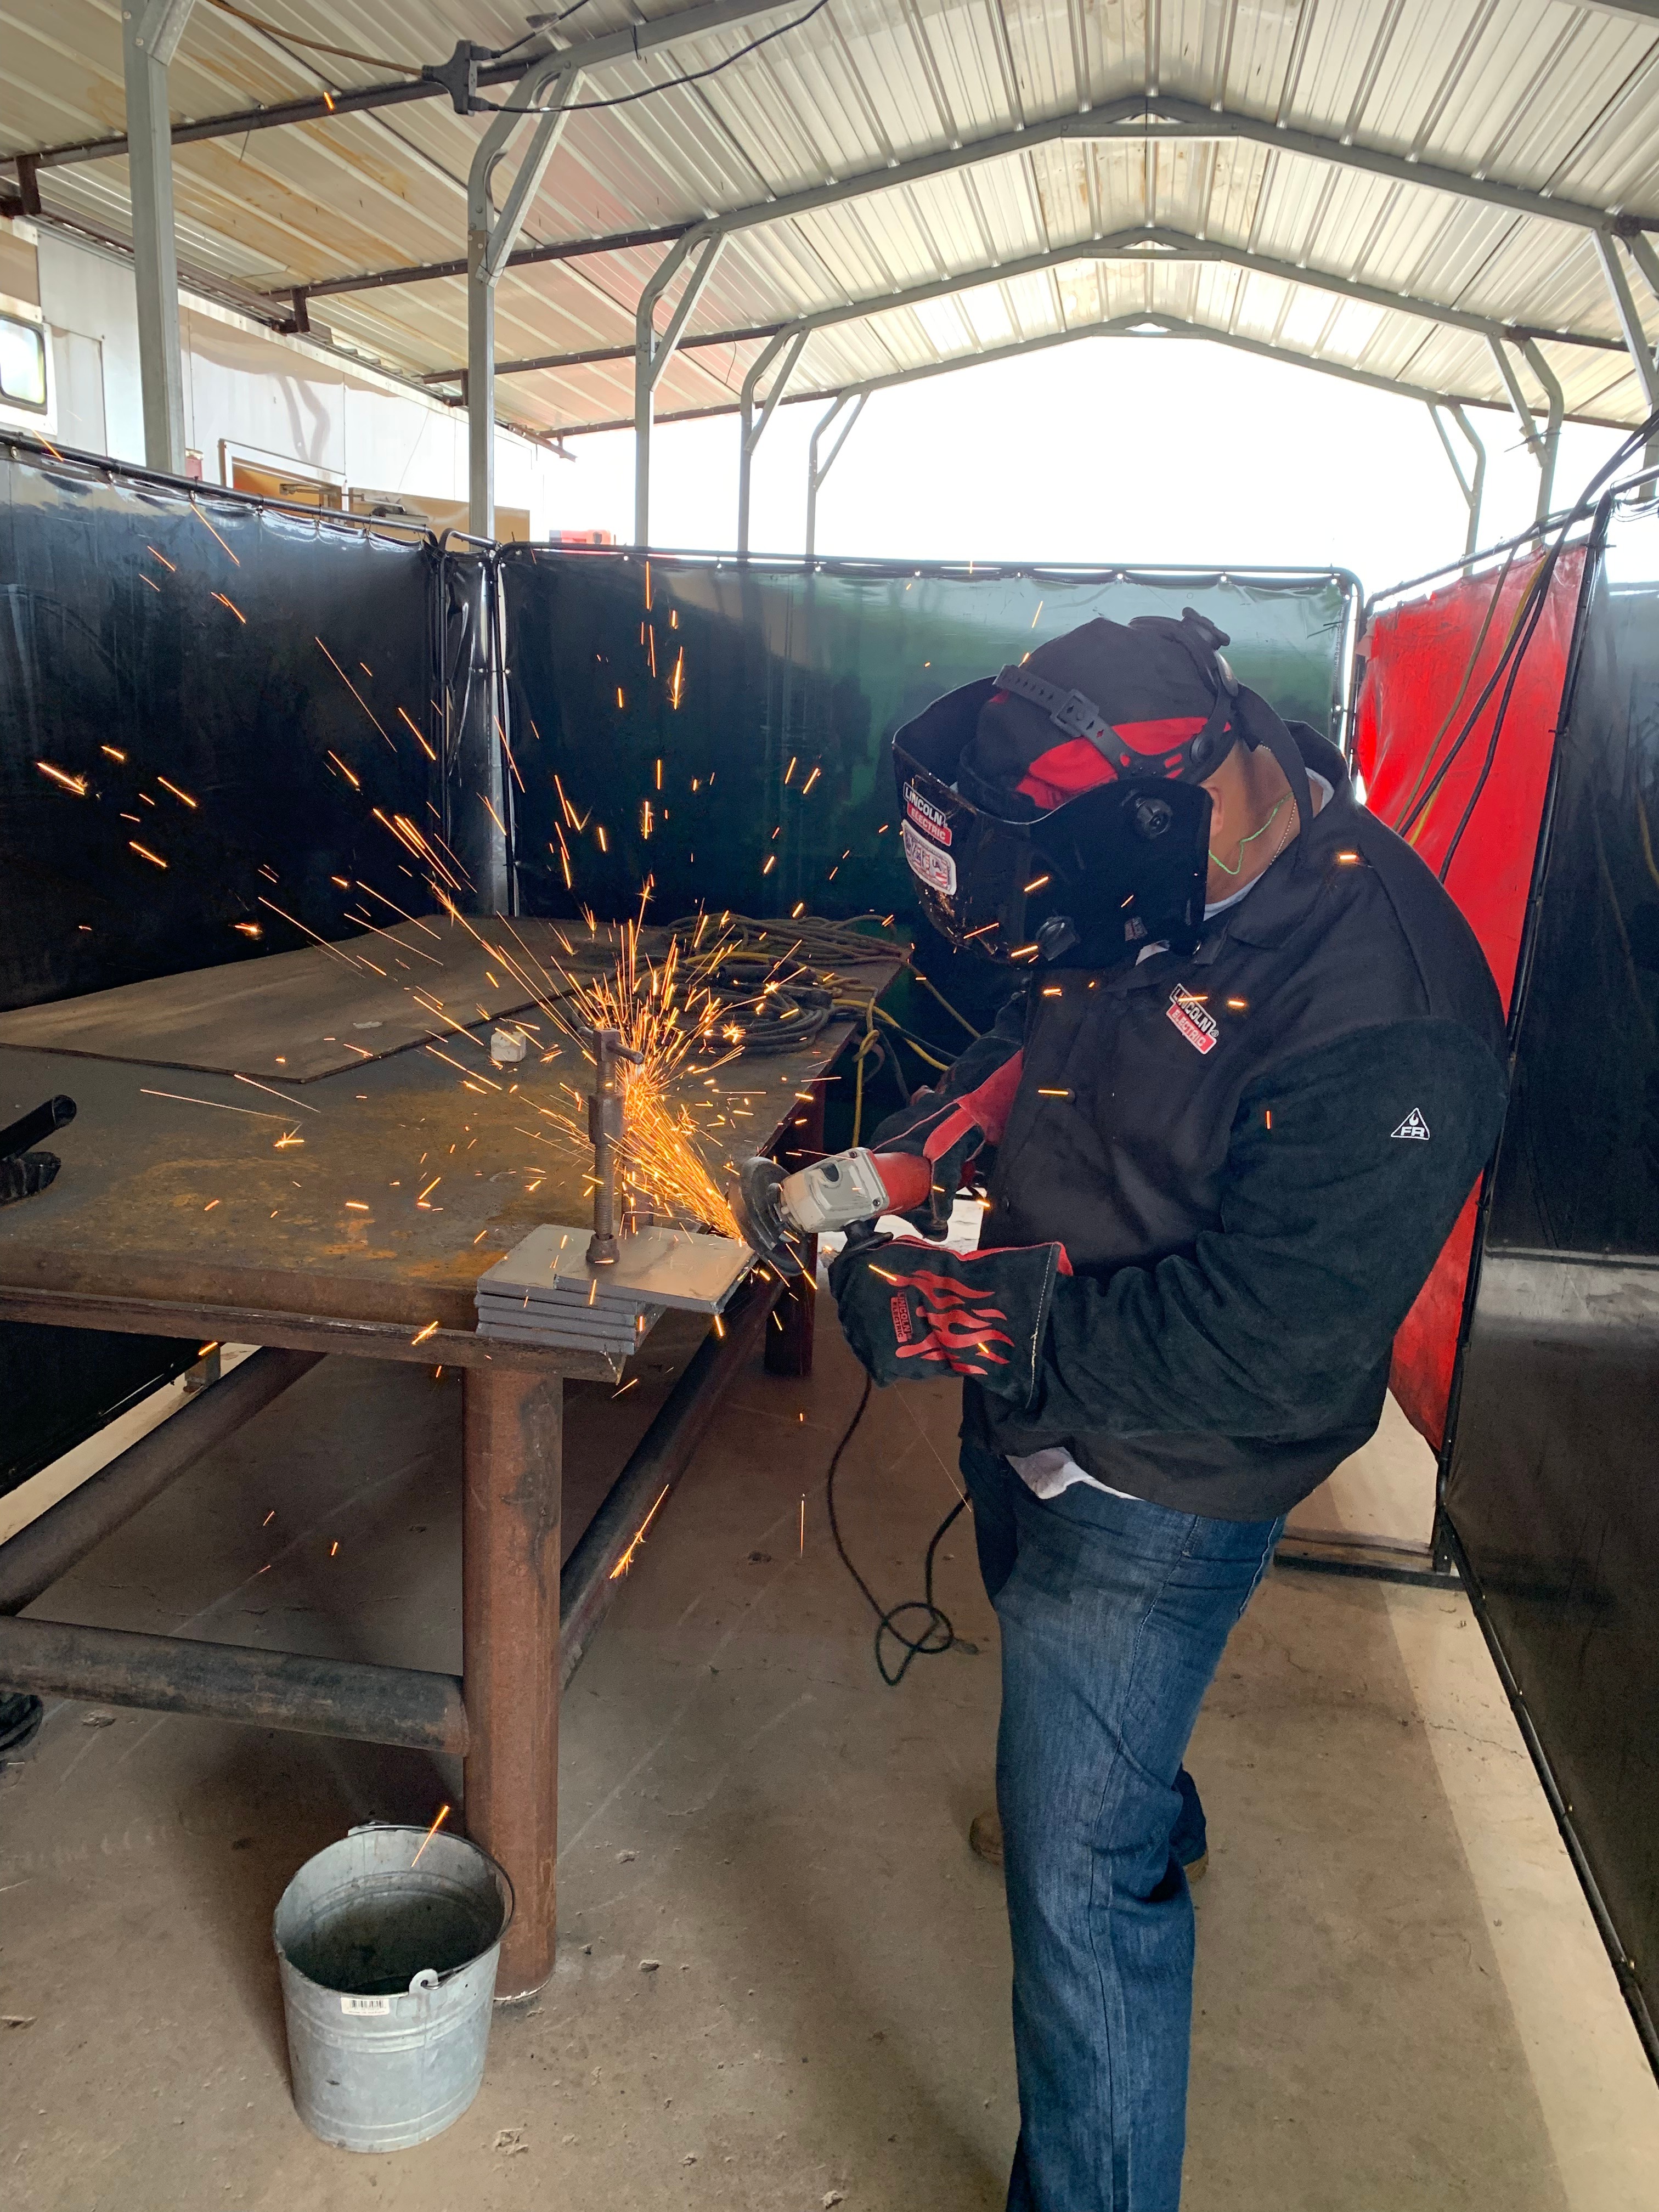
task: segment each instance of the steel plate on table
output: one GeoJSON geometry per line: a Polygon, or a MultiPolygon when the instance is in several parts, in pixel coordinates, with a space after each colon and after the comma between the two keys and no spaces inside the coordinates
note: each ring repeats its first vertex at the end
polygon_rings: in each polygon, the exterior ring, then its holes
{"type": "Polygon", "coordinates": [[[550,1223],[540,1226],[478,1279],[478,1297],[515,1299],[521,1310],[556,1305],[562,1308],[625,1304],[631,1309],[657,1306],[713,1314],[720,1312],[755,1262],[750,1249],[728,1238],[658,1225],[619,1238],[619,1256],[613,1265],[592,1269],[586,1261],[590,1230],[550,1223]]]}
{"type": "Polygon", "coordinates": [[[452,1035],[459,1028],[521,1014],[533,1045],[555,1042],[554,1024],[535,1009],[615,961],[607,942],[544,921],[483,917],[470,927],[438,915],[309,947],[166,976],[0,1015],[0,1045],[301,1084],[452,1035]]]}

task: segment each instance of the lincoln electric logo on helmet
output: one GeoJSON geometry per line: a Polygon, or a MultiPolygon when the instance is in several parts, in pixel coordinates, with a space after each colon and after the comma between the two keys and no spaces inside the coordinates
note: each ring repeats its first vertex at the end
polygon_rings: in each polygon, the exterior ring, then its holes
{"type": "Polygon", "coordinates": [[[906,784],[904,793],[905,810],[909,817],[934,842],[948,847],[951,842],[951,830],[943,812],[927,801],[918,791],[914,784],[906,784]]]}

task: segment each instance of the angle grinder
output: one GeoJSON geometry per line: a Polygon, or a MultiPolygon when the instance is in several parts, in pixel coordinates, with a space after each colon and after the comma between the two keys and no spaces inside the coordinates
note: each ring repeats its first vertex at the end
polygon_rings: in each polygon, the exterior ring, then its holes
{"type": "Polygon", "coordinates": [[[740,1165],[732,1203],[745,1243],[787,1277],[798,1278],[806,1273],[797,1243],[828,1231],[845,1231],[850,1245],[874,1237],[876,1223],[884,1214],[908,1212],[927,1203],[935,1172],[933,1163],[917,1155],[853,1148],[789,1172],[769,1158],[753,1158],[740,1165]]]}

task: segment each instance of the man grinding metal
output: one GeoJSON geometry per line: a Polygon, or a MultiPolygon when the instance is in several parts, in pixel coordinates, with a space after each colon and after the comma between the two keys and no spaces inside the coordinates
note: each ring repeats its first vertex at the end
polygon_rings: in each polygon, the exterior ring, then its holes
{"type": "Polygon", "coordinates": [[[1226,1639],[1271,1560],[1286,1513],[1375,1431],[1395,1335],[1497,1139],[1505,1094],[1501,1005],[1477,942],[1428,868],[1358,803],[1339,752],[1237,682],[1220,651],[1228,638],[1189,609],[1182,617],[1092,621],[931,706],[894,740],[907,852],[926,911],[947,937],[1011,962],[1022,983],[989,1032],[876,1141],[933,1163],[933,1200],[917,1225],[937,1238],[961,1186],[982,1181],[989,1194],[980,1250],[960,1258],[921,1238],[850,1243],[830,1273],[847,1338],[877,1381],[963,1376],[963,1462],[984,1580],[1000,1620],[1003,1680],[996,1782],[1014,1963],[1013,2019],[1022,2120],[1007,2200],[1019,2212],[1173,2212],[1180,2196],[1194,1938],[1188,1871],[1203,1855],[1203,1815],[1182,1756],[1226,1639]]]}

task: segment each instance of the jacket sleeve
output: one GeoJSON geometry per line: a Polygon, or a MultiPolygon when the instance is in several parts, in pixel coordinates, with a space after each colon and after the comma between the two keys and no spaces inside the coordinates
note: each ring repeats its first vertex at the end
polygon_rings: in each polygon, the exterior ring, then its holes
{"type": "Polygon", "coordinates": [[[1266,1073],[1243,1095],[1231,1134],[1219,1198],[1220,1228],[1200,1234],[1192,1249],[1149,1267],[1125,1267],[1103,1279],[1072,1276],[1056,1284],[1042,1369],[1021,1425],[1055,1433],[1217,1433],[1264,1439],[1321,1435],[1351,1401],[1355,1380],[1380,1364],[1498,1139],[1506,1079],[1491,1050],[1460,1023],[1422,1018],[1360,1030],[1266,1073]]]}

